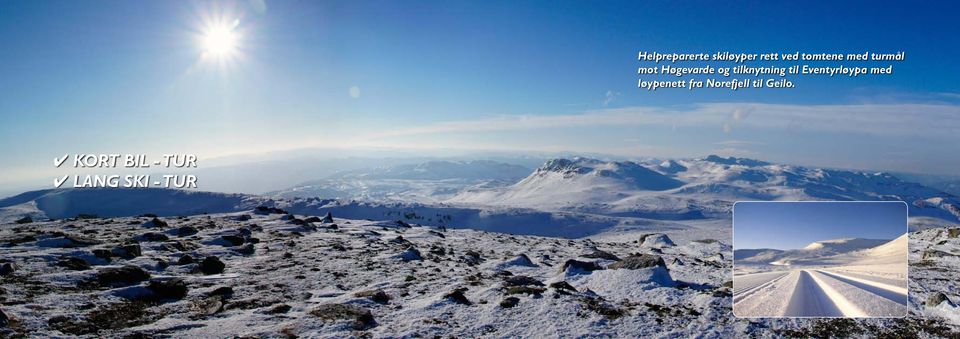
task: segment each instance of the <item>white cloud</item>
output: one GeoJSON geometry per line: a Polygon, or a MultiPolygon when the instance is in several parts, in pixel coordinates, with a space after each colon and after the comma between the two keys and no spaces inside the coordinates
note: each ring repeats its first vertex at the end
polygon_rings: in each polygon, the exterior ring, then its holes
{"type": "Polygon", "coordinates": [[[605,98],[603,102],[603,106],[607,106],[611,103],[619,96],[620,96],[620,92],[615,92],[611,90],[608,90],[605,95],[605,98]]]}
{"type": "Polygon", "coordinates": [[[659,125],[673,129],[686,126],[723,126],[728,133],[732,128],[731,117],[738,127],[772,130],[797,130],[891,136],[900,136],[956,139],[960,126],[960,106],[936,104],[881,104],[859,105],[796,105],[749,103],[709,103],[685,107],[635,107],[598,110],[566,115],[536,115],[498,116],[480,119],[440,122],[378,133],[368,136],[372,138],[445,133],[473,133],[503,131],[518,131],[575,127],[634,126],[650,126],[659,125]]]}
{"type": "Polygon", "coordinates": [[[360,89],[358,86],[351,86],[349,89],[349,96],[354,99],[355,99],[359,98],[361,94],[360,89]]]}

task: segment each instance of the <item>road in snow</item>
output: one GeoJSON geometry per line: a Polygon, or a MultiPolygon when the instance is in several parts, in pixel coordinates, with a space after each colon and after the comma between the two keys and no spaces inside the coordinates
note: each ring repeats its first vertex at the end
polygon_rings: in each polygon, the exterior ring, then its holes
{"type": "Polygon", "coordinates": [[[907,310],[907,289],[901,286],[906,282],[893,282],[888,278],[879,278],[861,274],[839,273],[832,270],[816,269],[797,269],[792,271],[770,272],[734,276],[734,311],[737,316],[746,317],[895,317],[906,315],[907,310]]]}

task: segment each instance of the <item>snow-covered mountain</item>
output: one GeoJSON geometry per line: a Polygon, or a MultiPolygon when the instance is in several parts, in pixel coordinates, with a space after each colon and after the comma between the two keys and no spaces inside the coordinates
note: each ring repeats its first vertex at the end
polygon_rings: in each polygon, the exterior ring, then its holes
{"type": "Polygon", "coordinates": [[[701,217],[719,217],[727,214],[733,202],[743,200],[901,200],[909,203],[911,216],[936,218],[954,222],[960,220],[960,199],[948,193],[918,184],[901,180],[890,174],[814,168],[776,164],[751,159],[711,156],[705,158],[669,160],[660,162],[610,162],[582,158],[550,160],[518,183],[503,187],[469,189],[446,201],[455,204],[528,207],[549,210],[577,211],[609,215],[626,215],[640,217],[686,219],[701,217]]]}
{"type": "Polygon", "coordinates": [[[754,266],[770,268],[770,266],[821,266],[828,265],[849,264],[866,261],[873,261],[899,254],[898,261],[905,261],[907,250],[906,245],[907,241],[906,234],[895,239],[875,239],[849,238],[815,241],[801,249],[787,250],[763,249],[738,249],[734,252],[733,256],[738,269],[753,270],[759,268],[754,266]]]}
{"type": "Polygon", "coordinates": [[[511,186],[501,189],[496,188],[475,190],[455,197],[450,201],[468,203],[493,203],[503,205],[513,205],[537,207],[565,205],[626,198],[626,194],[639,191],[662,191],[681,186],[682,182],[632,162],[607,162],[585,158],[557,159],[548,161],[524,179],[511,186]]]}
{"type": "Polygon", "coordinates": [[[529,168],[518,165],[486,160],[462,161],[435,161],[342,171],[321,179],[304,182],[283,190],[267,193],[267,195],[286,198],[307,197],[315,197],[364,200],[373,201],[435,202],[447,198],[460,191],[467,188],[497,187],[511,184],[521,179],[529,173],[529,168]]]}
{"type": "Polygon", "coordinates": [[[514,181],[521,179],[529,173],[529,168],[517,165],[487,160],[461,161],[450,161],[438,160],[414,164],[408,164],[376,168],[368,170],[359,170],[345,171],[332,176],[337,178],[376,179],[436,180],[458,179],[463,180],[491,180],[514,181]]]}
{"type": "Polygon", "coordinates": [[[844,238],[840,239],[836,239],[819,241],[811,243],[803,248],[803,251],[825,253],[844,253],[857,250],[874,247],[889,242],[889,239],[874,239],[852,238],[844,238]]]}

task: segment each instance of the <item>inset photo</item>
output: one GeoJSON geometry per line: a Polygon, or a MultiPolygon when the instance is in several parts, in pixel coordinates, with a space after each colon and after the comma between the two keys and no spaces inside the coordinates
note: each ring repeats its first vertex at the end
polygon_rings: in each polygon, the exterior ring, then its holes
{"type": "Polygon", "coordinates": [[[733,310],[736,317],[828,317],[837,318],[902,317],[908,314],[908,208],[905,202],[871,201],[857,202],[738,202],[734,205],[733,222],[734,273],[733,282],[733,310]]]}

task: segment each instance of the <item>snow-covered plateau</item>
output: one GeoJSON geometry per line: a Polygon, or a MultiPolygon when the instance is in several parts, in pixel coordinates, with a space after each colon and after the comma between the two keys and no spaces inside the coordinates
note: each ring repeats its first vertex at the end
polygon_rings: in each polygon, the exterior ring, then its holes
{"type": "Polygon", "coordinates": [[[886,174],[811,168],[713,156],[699,159],[634,162],[601,161],[581,158],[552,160],[515,182],[489,173],[517,169],[484,162],[463,187],[437,190],[436,180],[458,180],[434,170],[452,165],[409,166],[404,170],[378,170],[376,175],[349,174],[322,180],[353,180],[355,187],[370,187],[367,180],[388,180],[406,188],[397,199],[375,200],[300,196],[283,194],[264,196],[148,189],[76,189],[33,191],[0,200],[0,336],[178,337],[725,337],[960,337],[960,314],[957,277],[960,273],[960,205],[956,196],[886,174]],[[894,242],[865,239],[840,239],[810,244],[817,256],[766,249],[732,252],[729,207],[737,200],[902,200],[910,204],[911,232],[894,242]],[[775,319],[734,317],[734,290],[758,293],[775,284],[846,289],[850,281],[869,286],[891,286],[907,290],[906,317],[879,319],[775,319]],[[908,243],[910,272],[866,270],[890,250],[908,243]],[[797,270],[782,272],[765,267],[778,260],[797,270]],[[819,267],[812,260],[829,260],[832,270],[819,267]],[[417,184],[404,186],[403,180],[417,180],[417,184]],[[408,201],[401,196],[427,196],[408,201]]]}

